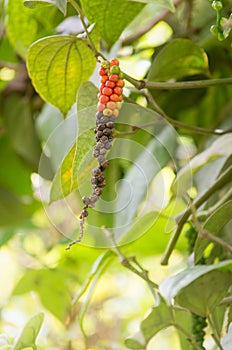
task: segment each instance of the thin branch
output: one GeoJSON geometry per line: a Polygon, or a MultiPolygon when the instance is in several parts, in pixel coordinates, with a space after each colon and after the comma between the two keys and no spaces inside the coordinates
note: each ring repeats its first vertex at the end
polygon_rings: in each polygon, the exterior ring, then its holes
{"type": "Polygon", "coordinates": [[[124,74],[124,78],[128,81],[139,90],[146,88],[152,90],[152,89],[159,90],[170,90],[191,89],[206,88],[208,87],[226,85],[231,85],[232,83],[232,78],[209,79],[207,80],[186,81],[180,82],[152,82],[145,80],[138,80],[130,76],[125,73],[122,74],[124,74]]]}
{"type": "MultiPolygon", "coordinates": [[[[192,211],[190,207],[187,208],[187,209],[176,217],[177,227],[176,231],[173,234],[169,242],[165,251],[162,259],[161,262],[162,265],[167,265],[168,263],[169,258],[172,252],[175,247],[184,225],[190,216],[192,211]]],[[[226,169],[212,186],[204,193],[198,198],[194,201],[193,200],[193,204],[197,210],[197,208],[198,208],[208,199],[218,190],[224,186],[231,178],[232,174],[232,166],[230,166],[230,167],[226,169]]]]}
{"type": "MultiPolygon", "coordinates": [[[[137,40],[150,30],[159,22],[165,18],[171,11],[167,9],[163,9],[161,13],[156,17],[151,20],[147,23],[139,28],[136,32],[130,35],[124,39],[122,41],[122,46],[128,46],[132,44],[133,42],[137,40]]],[[[181,2],[183,1],[181,0],[176,0],[173,5],[176,6],[181,2]]]]}
{"type": "Polygon", "coordinates": [[[145,90],[143,94],[147,99],[153,108],[166,120],[172,125],[175,127],[179,128],[193,131],[196,133],[205,135],[206,134],[218,135],[220,136],[232,132],[232,128],[226,129],[227,130],[217,129],[207,129],[196,126],[190,125],[174,119],[168,116],[163,110],[155,101],[151,93],[147,90],[145,90]]]}
{"type": "Polygon", "coordinates": [[[157,284],[151,280],[150,279],[148,275],[148,271],[143,268],[137,261],[135,257],[132,257],[128,258],[122,254],[119,248],[112,232],[106,229],[108,228],[104,227],[102,228],[106,235],[112,242],[114,246],[114,249],[122,265],[144,280],[148,285],[156,301],[157,296],[153,288],[157,289],[158,288],[158,284],[157,284]],[[135,265],[136,266],[138,267],[136,269],[135,265]],[[134,264],[135,266],[132,265],[134,264]]]}

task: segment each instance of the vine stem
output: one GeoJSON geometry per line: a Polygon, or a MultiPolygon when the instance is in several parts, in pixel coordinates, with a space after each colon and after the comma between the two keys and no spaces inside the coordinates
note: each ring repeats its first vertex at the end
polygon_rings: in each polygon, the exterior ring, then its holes
{"type": "Polygon", "coordinates": [[[89,42],[90,47],[94,54],[94,55],[98,61],[99,56],[100,58],[101,56],[104,60],[106,58],[97,50],[95,45],[92,39],[90,34],[89,34],[87,26],[85,22],[84,17],[85,17],[83,12],[81,8],[75,1],[76,0],[68,0],[73,7],[77,12],[79,14],[80,18],[81,21],[85,32],[89,42]]]}
{"type": "Polygon", "coordinates": [[[200,80],[193,81],[173,82],[153,82],[145,80],[138,80],[134,78],[123,72],[124,76],[124,78],[128,81],[135,87],[139,90],[146,88],[149,89],[155,89],[161,90],[159,89],[169,90],[190,89],[206,88],[208,87],[224,85],[228,85],[232,84],[232,78],[222,78],[218,79],[200,80]]]}
{"type": "MultiPolygon", "coordinates": [[[[171,254],[175,247],[184,225],[188,219],[192,212],[192,210],[190,206],[186,209],[186,210],[176,217],[177,227],[176,231],[173,234],[168,244],[163,256],[161,260],[161,264],[163,265],[167,265],[171,254]]],[[[196,209],[198,208],[209,198],[218,190],[224,186],[231,178],[232,174],[232,166],[231,166],[225,171],[224,171],[214,184],[204,193],[198,198],[194,201],[193,200],[193,204],[196,209]]]]}

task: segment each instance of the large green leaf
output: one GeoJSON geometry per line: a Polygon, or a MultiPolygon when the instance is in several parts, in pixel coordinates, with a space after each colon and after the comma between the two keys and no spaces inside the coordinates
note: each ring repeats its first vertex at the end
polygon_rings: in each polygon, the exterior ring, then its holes
{"type": "Polygon", "coordinates": [[[74,36],[52,36],[37,41],[30,47],[27,58],[27,67],[34,86],[40,95],[48,102],[56,106],[66,115],[69,110],[76,100],[76,94],[78,89],[82,82],[87,81],[91,75],[95,67],[95,59],[90,48],[88,46],[86,41],[74,36]]]}
{"type": "Polygon", "coordinates": [[[128,1],[137,2],[158,5],[162,6],[163,7],[168,9],[173,12],[175,11],[175,8],[173,4],[172,0],[130,0],[128,1]]]}
{"type": "MultiPolygon", "coordinates": [[[[232,200],[224,204],[213,213],[207,220],[204,225],[202,229],[207,231],[214,235],[219,236],[222,229],[226,224],[232,220],[232,215],[231,217],[232,209],[232,200]]],[[[200,260],[203,255],[205,250],[207,247],[211,242],[212,241],[198,237],[195,246],[194,251],[194,255],[195,263],[196,263],[200,260]]]]}
{"type": "Polygon", "coordinates": [[[232,284],[232,273],[227,273],[215,270],[207,273],[201,276],[190,284],[181,290],[176,297],[176,302],[180,305],[195,313],[204,317],[211,313],[223,298],[227,295],[228,289],[232,284]]]}
{"type": "Polygon", "coordinates": [[[201,315],[204,316],[223,298],[232,282],[232,260],[228,260],[212,265],[200,265],[188,268],[174,276],[169,277],[160,284],[159,288],[163,297],[170,303],[174,297],[178,296],[178,302],[188,308],[192,311],[201,315]],[[213,290],[216,293],[212,293],[213,290]]]}
{"type": "Polygon", "coordinates": [[[66,14],[67,0],[24,0],[25,7],[26,6],[32,8],[42,5],[51,5],[49,4],[56,6],[65,16],[66,14]]]}
{"type": "Polygon", "coordinates": [[[24,327],[22,331],[19,335],[15,340],[12,350],[21,350],[25,348],[29,348],[35,345],[35,342],[38,335],[44,319],[44,315],[43,313],[39,313],[31,318],[24,327]]]}
{"type": "Polygon", "coordinates": [[[8,0],[8,10],[7,31],[10,41],[16,51],[20,55],[25,59],[27,52],[27,50],[30,44],[41,36],[51,34],[54,32],[54,27],[58,24],[59,18],[57,15],[58,10],[54,8],[47,10],[47,8],[39,8],[32,11],[31,9],[27,8],[23,5],[23,1],[15,0],[8,0]]]}
{"type": "Polygon", "coordinates": [[[62,322],[64,321],[67,315],[68,311],[70,307],[71,300],[70,295],[67,288],[67,281],[69,277],[65,273],[55,269],[51,270],[47,269],[34,270],[32,269],[27,271],[25,275],[19,280],[18,284],[14,287],[13,295],[19,295],[33,291],[37,292],[44,307],[48,310],[62,322]]]}
{"type": "Polygon", "coordinates": [[[106,42],[110,48],[117,40],[124,29],[133,19],[140,11],[144,6],[144,4],[137,3],[133,3],[127,0],[94,0],[96,1],[88,0],[80,0],[85,14],[91,23],[97,23],[101,36],[106,42]]]}
{"type": "MultiPolygon", "coordinates": [[[[207,164],[219,158],[223,157],[225,162],[227,158],[231,155],[232,135],[230,133],[225,135],[221,136],[214,141],[207,149],[202,152],[198,154],[188,162],[186,166],[179,171],[175,181],[172,186],[172,191],[176,194],[180,195],[185,193],[193,184],[193,175],[199,170],[207,164]]],[[[217,172],[217,169],[214,170],[217,172]]]]}
{"type": "Polygon", "coordinates": [[[78,121],[78,137],[65,157],[54,178],[51,190],[50,198],[51,202],[63,198],[76,189],[78,185],[78,181],[85,178],[87,174],[91,172],[90,166],[87,168],[82,168],[83,172],[80,174],[80,165],[84,157],[88,151],[92,150],[94,145],[96,142],[94,136],[93,129],[95,125],[95,116],[96,110],[95,106],[91,108],[97,101],[97,89],[91,82],[86,82],[81,85],[77,97],[78,121]]]}
{"type": "Polygon", "coordinates": [[[36,19],[32,14],[30,10],[24,7],[23,1],[13,0],[8,0],[8,13],[7,30],[9,38],[12,44],[16,49],[21,56],[25,57],[28,46],[35,40],[37,33],[37,27],[38,25],[36,19]]]}
{"type": "Polygon", "coordinates": [[[199,74],[209,75],[208,65],[208,61],[207,56],[203,49],[193,42],[187,39],[175,39],[161,50],[157,55],[154,60],[151,67],[148,77],[149,80],[160,80],[177,79],[192,75],[199,74]]]}

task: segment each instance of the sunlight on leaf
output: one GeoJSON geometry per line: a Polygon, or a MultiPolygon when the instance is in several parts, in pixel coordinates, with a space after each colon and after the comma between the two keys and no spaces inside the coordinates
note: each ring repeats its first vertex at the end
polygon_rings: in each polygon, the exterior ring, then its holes
{"type": "Polygon", "coordinates": [[[150,71],[148,77],[150,81],[160,80],[177,79],[197,74],[203,74],[207,76],[209,75],[208,60],[207,56],[203,49],[199,46],[191,41],[187,39],[175,39],[163,48],[157,55],[154,60],[150,71]]]}

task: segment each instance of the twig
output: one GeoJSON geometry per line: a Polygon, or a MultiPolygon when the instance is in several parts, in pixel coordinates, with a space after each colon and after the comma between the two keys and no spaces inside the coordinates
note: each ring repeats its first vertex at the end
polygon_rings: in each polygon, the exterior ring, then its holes
{"type": "Polygon", "coordinates": [[[208,231],[207,230],[203,230],[200,234],[200,238],[208,240],[221,246],[222,248],[230,253],[231,256],[232,254],[232,246],[230,245],[226,242],[220,238],[212,234],[208,231]]]}
{"type": "Polygon", "coordinates": [[[157,103],[156,103],[151,94],[148,90],[145,90],[143,94],[147,99],[151,105],[160,115],[162,117],[166,120],[172,125],[179,128],[194,131],[195,133],[202,134],[207,134],[218,135],[220,136],[232,132],[232,128],[226,129],[227,130],[217,129],[207,129],[196,126],[190,125],[174,119],[168,116],[157,103]]]}
{"type": "Polygon", "coordinates": [[[230,188],[217,202],[216,204],[211,207],[207,210],[201,212],[197,215],[198,217],[203,216],[209,216],[214,212],[223,204],[232,196],[232,188],[230,188]]]}
{"type": "Polygon", "coordinates": [[[112,232],[108,230],[107,229],[106,227],[102,227],[102,228],[106,235],[112,242],[114,246],[114,249],[122,265],[134,273],[148,283],[148,285],[155,299],[157,298],[154,288],[156,289],[158,288],[158,284],[157,284],[151,280],[150,279],[148,275],[148,271],[143,268],[137,261],[135,257],[132,257],[128,258],[122,254],[119,248],[112,232]],[[134,267],[132,263],[133,263],[138,268],[134,267]]]}
{"type": "MultiPolygon", "coordinates": [[[[162,265],[167,265],[168,263],[169,258],[172,252],[175,247],[184,225],[188,219],[192,212],[190,207],[187,208],[187,209],[176,217],[177,227],[176,231],[173,234],[169,242],[165,251],[162,259],[161,262],[162,265]]],[[[229,168],[225,170],[217,180],[209,189],[193,202],[193,206],[194,205],[196,209],[198,208],[209,198],[218,190],[224,186],[231,178],[232,174],[232,166],[229,167],[229,168]]]]}

